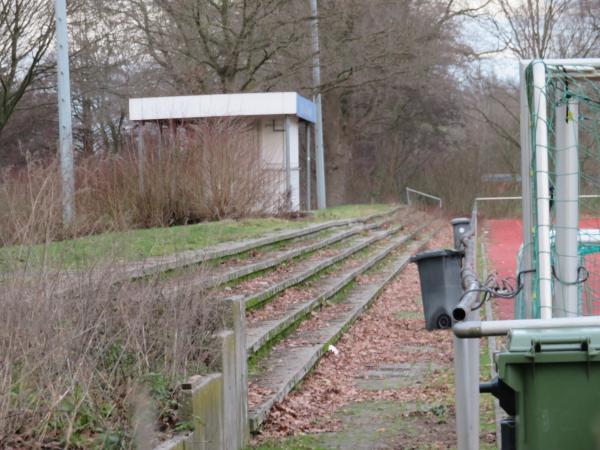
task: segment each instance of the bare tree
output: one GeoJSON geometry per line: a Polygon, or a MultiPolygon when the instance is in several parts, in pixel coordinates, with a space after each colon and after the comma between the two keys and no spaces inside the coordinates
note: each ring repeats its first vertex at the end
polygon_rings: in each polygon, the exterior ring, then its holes
{"type": "Polygon", "coordinates": [[[224,0],[220,1],[204,0],[135,0],[126,2],[125,11],[141,32],[142,44],[153,61],[160,67],[175,90],[197,93],[243,91],[253,90],[283,75],[274,66],[275,59],[308,31],[295,28],[296,19],[285,14],[291,0],[224,0]]]}
{"type": "Polygon", "coordinates": [[[452,147],[452,128],[460,125],[462,114],[458,106],[459,88],[451,68],[460,64],[470,51],[459,39],[459,19],[470,12],[451,1],[403,1],[375,0],[367,2],[347,0],[326,2],[323,6],[323,79],[325,94],[326,145],[330,203],[336,203],[396,196],[409,177],[452,147]]]}
{"type": "Polygon", "coordinates": [[[89,154],[104,150],[117,152],[122,144],[128,97],[136,94],[135,74],[145,71],[138,61],[143,57],[139,46],[132,45],[128,39],[131,35],[131,24],[127,23],[125,16],[115,14],[106,6],[110,4],[101,0],[78,0],[78,7],[71,13],[71,63],[73,94],[73,107],[75,123],[75,145],[81,151],[89,154]]]}
{"type": "Polygon", "coordinates": [[[36,79],[46,72],[48,68],[44,63],[45,57],[51,43],[54,32],[54,26],[51,1],[45,0],[0,0],[0,133],[5,126],[20,101],[36,79]]]}
{"type": "Polygon", "coordinates": [[[498,0],[491,3],[491,10],[489,14],[482,17],[487,29],[491,31],[498,40],[501,47],[509,50],[518,57],[524,59],[554,57],[585,57],[597,50],[600,43],[598,7],[595,3],[584,0],[522,0],[517,2],[509,0],[498,0]]]}
{"type": "MultiPolygon", "coordinates": [[[[586,57],[597,54],[600,49],[599,21],[600,17],[600,3],[586,0],[497,0],[488,4],[484,14],[479,15],[477,19],[497,43],[497,51],[508,51],[519,59],[586,57]]],[[[468,78],[468,88],[465,95],[467,116],[473,121],[479,122],[487,129],[483,131],[489,138],[482,150],[483,154],[481,160],[490,170],[518,173],[519,163],[519,104],[517,87],[513,81],[503,81],[493,75],[474,70],[468,78]]]]}

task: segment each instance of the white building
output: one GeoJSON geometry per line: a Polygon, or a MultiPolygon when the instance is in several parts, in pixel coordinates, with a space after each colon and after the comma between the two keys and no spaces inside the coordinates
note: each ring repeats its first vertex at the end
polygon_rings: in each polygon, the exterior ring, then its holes
{"type": "MultiPolygon", "coordinates": [[[[300,210],[300,181],[299,136],[302,123],[306,123],[307,145],[310,141],[309,135],[310,125],[316,122],[316,108],[313,102],[293,92],[280,93],[255,93],[143,98],[129,99],[129,120],[140,123],[150,122],[159,123],[163,121],[191,121],[195,119],[227,117],[247,118],[256,125],[257,140],[262,160],[267,168],[280,171],[282,175],[277,190],[283,196],[288,197],[290,211],[300,210]]],[[[311,163],[308,156],[306,166],[311,163]]],[[[306,153],[310,156],[310,147],[306,153]]]]}

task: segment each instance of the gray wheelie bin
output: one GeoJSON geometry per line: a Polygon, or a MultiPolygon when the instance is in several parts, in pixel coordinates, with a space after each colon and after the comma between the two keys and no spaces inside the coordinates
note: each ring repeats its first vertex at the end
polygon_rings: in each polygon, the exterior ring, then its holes
{"type": "Polygon", "coordinates": [[[418,266],[426,326],[427,330],[451,328],[452,324],[452,311],[460,299],[463,292],[461,282],[461,263],[463,252],[449,249],[438,249],[420,253],[411,258],[411,262],[415,262],[418,266]]]}

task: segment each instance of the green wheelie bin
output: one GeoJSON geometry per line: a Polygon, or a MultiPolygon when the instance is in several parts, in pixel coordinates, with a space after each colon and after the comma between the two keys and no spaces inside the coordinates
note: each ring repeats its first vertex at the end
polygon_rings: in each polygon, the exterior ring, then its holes
{"type": "Polygon", "coordinates": [[[600,328],[571,328],[565,329],[511,330],[507,349],[497,354],[495,359],[498,372],[498,380],[481,388],[481,392],[490,392],[500,399],[500,403],[509,414],[515,416],[502,423],[502,449],[535,450],[587,450],[600,449],[600,328]]]}

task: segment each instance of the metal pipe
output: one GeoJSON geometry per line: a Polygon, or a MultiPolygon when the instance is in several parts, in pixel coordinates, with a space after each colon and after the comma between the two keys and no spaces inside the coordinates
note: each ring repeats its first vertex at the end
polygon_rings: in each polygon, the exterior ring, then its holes
{"type": "Polygon", "coordinates": [[[476,197],[475,199],[475,203],[482,201],[486,201],[507,200],[520,200],[524,197],[520,196],[506,196],[502,197],[476,197]]]}
{"type": "Polygon", "coordinates": [[[69,54],[67,22],[66,0],[55,0],[55,7],[57,60],[57,82],[59,121],[59,148],[62,183],[63,225],[69,225],[75,220],[75,197],[74,174],[71,95],[70,86],[69,54]]]}
{"type": "Polygon", "coordinates": [[[465,290],[464,296],[454,309],[452,313],[454,320],[459,321],[465,320],[471,312],[473,307],[479,300],[480,295],[479,290],[480,286],[477,275],[476,268],[476,247],[477,215],[477,208],[473,208],[470,231],[464,235],[463,240],[465,254],[461,271],[463,289],[465,290]]]}
{"type": "MultiPolygon", "coordinates": [[[[520,62],[520,135],[521,157],[521,177],[522,199],[522,231],[523,241],[522,264],[523,268],[528,269],[533,269],[532,222],[533,224],[532,208],[531,185],[532,159],[531,140],[530,117],[527,89],[526,70],[529,62],[522,60],[520,62]]],[[[532,293],[533,273],[527,273],[523,274],[523,296],[525,307],[525,315],[528,319],[532,317],[532,293]]]]}
{"type": "Polygon", "coordinates": [[[537,219],[538,253],[537,257],[538,263],[537,271],[539,286],[540,314],[542,319],[550,319],[552,315],[552,274],[551,270],[550,209],[548,139],[547,116],[546,81],[546,66],[543,61],[536,61],[532,63],[533,75],[533,100],[535,127],[535,138],[536,199],[537,219]]]}
{"type": "Polygon", "coordinates": [[[419,195],[439,201],[438,202],[441,209],[443,205],[443,202],[441,198],[433,195],[429,194],[407,187],[406,188],[407,198],[407,202],[409,205],[411,204],[410,199],[409,192],[412,192],[419,195]]]}
{"type": "MultiPolygon", "coordinates": [[[[455,399],[457,447],[460,450],[477,450],[479,446],[479,394],[478,390],[479,380],[479,340],[466,341],[455,336],[453,340],[454,352],[455,385],[456,383],[455,399]]],[[[479,288],[479,284],[476,273],[477,207],[475,206],[472,212],[469,231],[463,235],[462,240],[465,252],[461,274],[463,287],[467,293],[459,304],[459,309],[453,311],[453,316],[459,315],[461,320],[475,320],[478,316],[478,312],[472,310],[472,306],[479,298],[478,292],[467,292],[479,288]]]]}
{"type": "MultiPolygon", "coordinates": [[[[475,200],[475,204],[482,201],[490,201],[513,200],[521,200],[524,198],[521,196],[501,196],[497,197],[476,197],[475,200]]],[[[583,194],[578,196],[580,199],[591,198],[600,198],[600,194],[583,194]]]]}
{"type": "MultiPolygon", "coordinates": [[[[577,58],[573,59],[544,59],[543,63],[547,65],[571,66],[575,66],[579,65],[583,66],[600,67],[600,58],[577,58]]],[[[533,62],[535,62],[538,60],[521,60],[521,63],[526,66],[533,62]]]]}
{"type": "Polygon", "coordinates": [[[578,147],[578,127],[579,105],[577,100],[571,98],[556,107],[555,121],[556,139],[556,185],[555,194],[556,222],[555,227],[556,231],[555,240],[557,258],[555,269],[557,275],[554,283],[555,291],[553,302],[553,314],[557,317],[573,317],[578,315],[578,298],[579,256],[578,252],[579,218],[579,170],[578,147]]]}
{"type": "Polygon", "coordinates": [[[144,130],[145,124],[143,121],[138,124],[138,146],[137,150],[138,156],[138,188],[140,193],[143,193],[145,189],[144,175],[145,169],[145,155],[144,134],[144,130]]]}
{"type": "Polygon", "coordinates": [[[284,136],[285,140],[284,151],[285,175],[286,191],[286,195],[288,210],[292,210],[292,195],[291,172],[291,131],[290,116],[285,116],[284,121],[284,136]]]}
{"type": "Polygon", "coordinates": [[[576,317],[545,319],[504,320],[490,321],[468,321],[457,323],[453,326],[453,333],[459,338],[479,338],[489,336],[506,336],[511,329],[524,329],[569,328],[592,327],[600,327],[600,316],[587,316],[585,317],[576,317]]]}
{"type": "Polygon", "coordinates": [[[308,122],[306,125],[306,188],[306,207],[307,211],[311,211],[311,126],[308,122]]]}
{"type": "Polygon", "coordinates": [[[475,358],[478,363],[479,352],[474,351],[473,342],[478,346],[479,341],[471,341],[459,338],[455,335],[453,340],[454,352],[455,390],[455,405],[457,448],[459,450],[479,450],[479,394],[478,390],[479,382],[479,369],[473,363],[475,358]]]}

